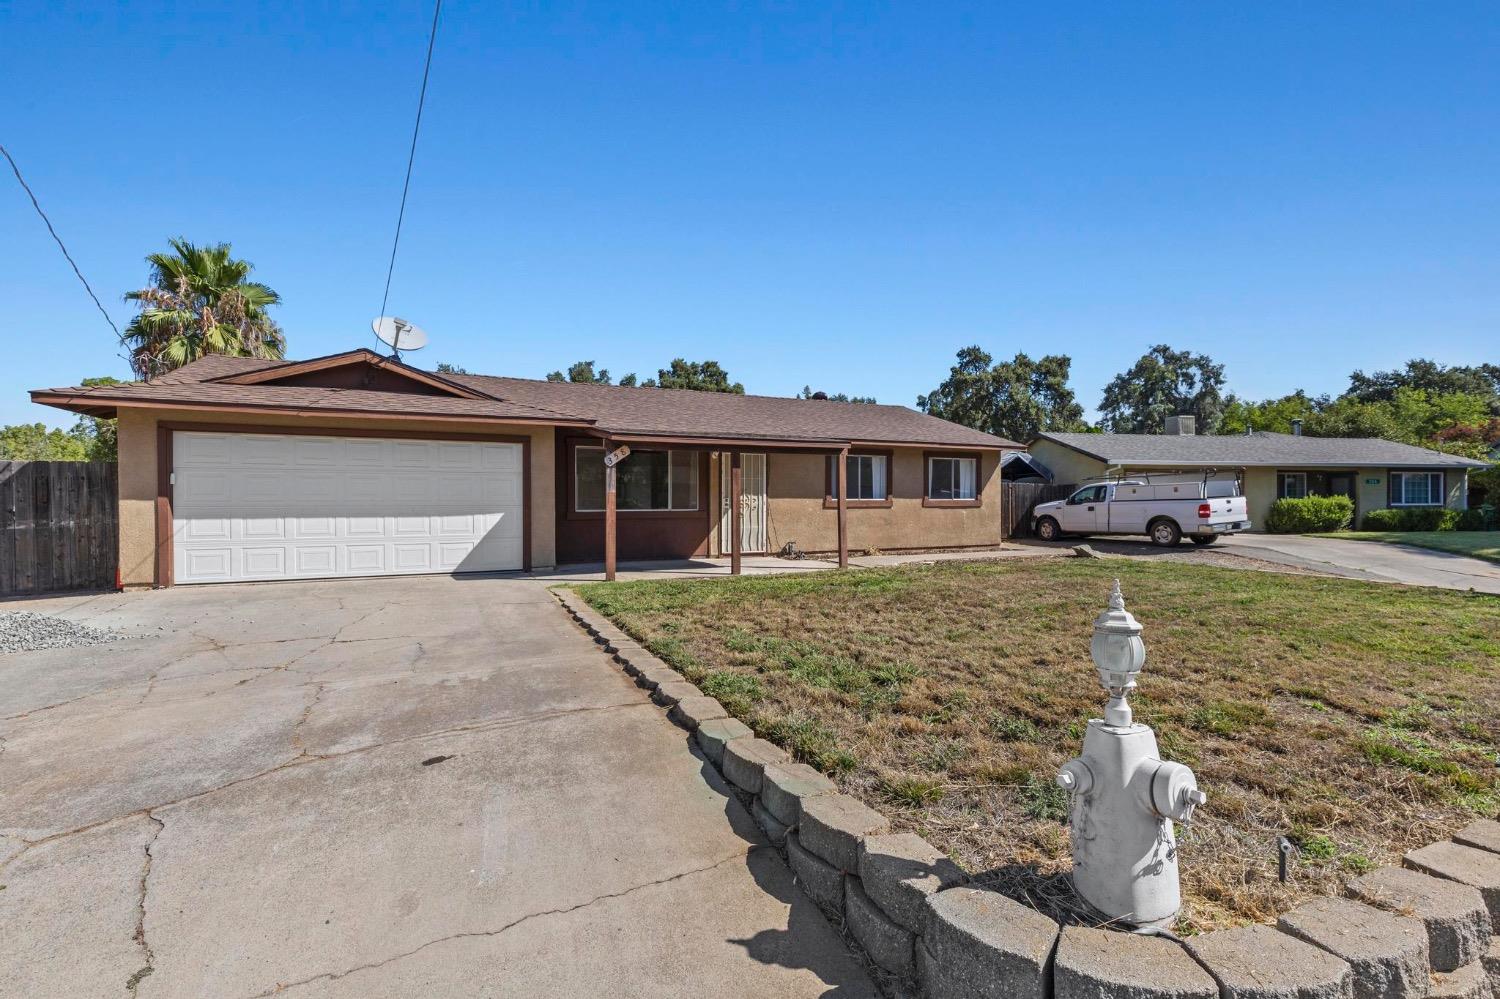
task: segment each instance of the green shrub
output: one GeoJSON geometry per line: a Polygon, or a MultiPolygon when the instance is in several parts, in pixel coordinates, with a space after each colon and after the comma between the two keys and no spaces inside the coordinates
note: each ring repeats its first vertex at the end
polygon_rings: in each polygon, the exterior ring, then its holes
{"type": "Polygon", "coordinates": [[[1353,519],[1354,503],[1348,496],[1309,496],[1302,498],[1284,498],[1274,502],[1267,517],[1266,528],[1271,533],[1287,534],[1338,531],[1347,528],[1353,519]]]}
{"type": "Polygon", "coordinates": [[[1490,529],[1490,519],[1484,506],[1465,510],[1459,513],[1456,530],[1463,531],[1480,531],[1490,529]]]}
{"type": "Polygon", "coordinates": [[[1406,529],[1402,526],[1404,510],[1386,508],[1382,509],[1371,510],[1364,515],[1361,526],[1362,530],[1377,532],[1400,531],[1406,529]]]}
{"type": "Polygon", "coordinates": [[[1424,532],[1461,530],[1462,512],[1438,507],[1375,509],[1364,515],[1361,525],[1362,529],[1369,531],[1424,532]]]}

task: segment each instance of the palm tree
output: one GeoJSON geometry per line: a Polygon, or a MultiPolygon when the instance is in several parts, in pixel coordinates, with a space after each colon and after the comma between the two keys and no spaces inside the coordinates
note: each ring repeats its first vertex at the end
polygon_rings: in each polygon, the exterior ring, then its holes
{"type": "Polygon", "coordinates": [[[181,239],[171,239],[172,253],[152,253],[146,258],[151,267],[151,286],[125,295],[126,300],[138,303],[141,311],[131,321],[121,339],[130,349],[130,363],[139,377],[148,380],[210,354],[278,359],[284,358],[285,336],[265,310],[281,300],[267,285],[247,280],[253,265],[232,257],[229,243],[201,247],[181,239]]]}

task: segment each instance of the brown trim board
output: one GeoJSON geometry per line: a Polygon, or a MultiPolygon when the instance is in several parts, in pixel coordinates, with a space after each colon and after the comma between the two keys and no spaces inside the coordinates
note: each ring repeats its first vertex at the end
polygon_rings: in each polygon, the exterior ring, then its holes
{"type": "Polygon", "coordinates": [[[229,433],[432,440],[448,440],[520,444],[522,450],[523,528],[523,572],[532,569],[532,480],[531,437],[522,435],[409,430],[296,426],[288,427],[261,424],[201,423],[161,421],[157,425],[158,494],[156,504],[156,586],[172,586],[174,558],[172,504],[172,433],[179,432],[229,433]]]}

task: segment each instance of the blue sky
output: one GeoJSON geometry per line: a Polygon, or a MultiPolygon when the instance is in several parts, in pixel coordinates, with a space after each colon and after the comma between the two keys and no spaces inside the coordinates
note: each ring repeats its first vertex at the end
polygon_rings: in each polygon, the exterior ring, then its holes
{"type": "MultiPolygon", "coordinates": [[[[806,384],[909,405],[943,378],[958,348],[1071,354],[1079,399],[1092,408],[1107,380],[1157,341],[1213,355],[1241,395],[1342,391],[1351,370],[1391,367],[1416,354],[1452,364],[1500,360],[1500,11],[1492,4],[716,4],[531,4],[450,0],[445,7],[390,310],[426,326],[434,345],[412,360],[534,377],[582,358],[646,376],[675,356],[718,359],[754,393],[791,394],[806,384]]],[[[431,8],[428,4],[39,4],[0,0],[0,133],[118,324],[130,315],[119,295],[145,281],[143,257],[173,235],[231,243],[285,299],[278,313],[296,357],[370,344],[369,321],[379,306],[431,8]]],[[[9,175],[0,175],[0,296],[6,304],[0,422],[71,419],[29,403],[24,390],[126,371],[108,331],[9,175]]]]}

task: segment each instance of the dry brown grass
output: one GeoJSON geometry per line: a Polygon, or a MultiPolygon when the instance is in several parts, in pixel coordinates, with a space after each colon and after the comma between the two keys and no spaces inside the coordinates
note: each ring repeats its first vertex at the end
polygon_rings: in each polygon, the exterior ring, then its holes
{"type": "Polygon", "coordinates": [[[1111,578],[1121,576],[1129,607],[1144,624],[1149,659],[1135,703],[1138,719],[1155,726],[1164,755],[1191,764],[1211,798],[1182,843],[1186,931],[1271,918],[1310,895],[1337,892],[1342,880],[1447,833],[1479,814],[1495,815],[1500,784],[1500,599],[1488,596],[1175,564],[1039,559],[711,581],[595,584],[579,588],[590,602],[765,735],[836,778],[842,788],[884,809],[898,826],[923,834],[982,879],[1054,911],[1067,910],[1068,837],[1054,769],[1079,749],[1085,719],[1100,714],[1103,698],[1087,655],[1092,617],[1103,608],[1111,578]],[[1288,835],[1301,849],[1288,886],[1276,879],[1277,836],[1288,835]]]}

